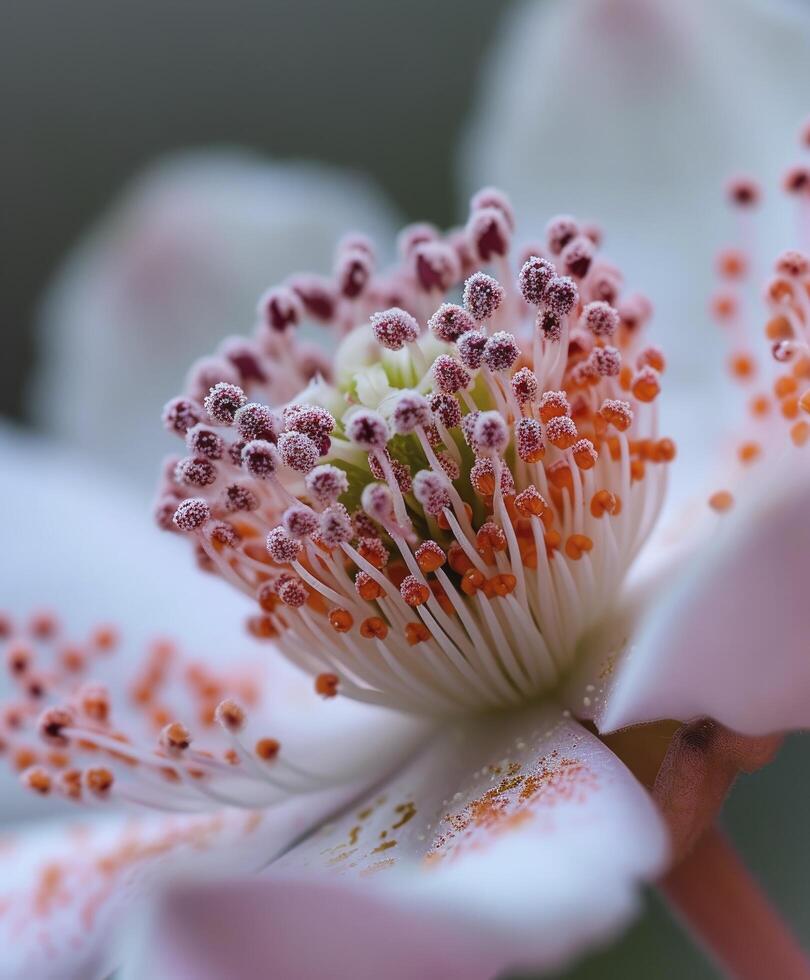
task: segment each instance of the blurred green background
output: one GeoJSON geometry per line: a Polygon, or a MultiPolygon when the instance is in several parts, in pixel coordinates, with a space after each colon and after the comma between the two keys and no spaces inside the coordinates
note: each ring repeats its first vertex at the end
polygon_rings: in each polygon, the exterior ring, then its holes
{"type": "MultiPolygon", "coordinates": [[[[31,327],[38,296],[60,258],[130,177],[156,156],[176,149],[213,144],[245,145],[278,158],[310,157],[357,168],[372,175],[409,218],[449,223],[460,213],[453,180],[456,142],[474,93],[478,70],[505,4],[471,0],[411,0],[406,4],[355,0],[338,4],[320,0],[149,0],[112,4],[105,0],[4,2],[0,50],[0,97],[5,139],[0,161],[2,208],[0,413],[21,413],[23,387],[34,355],[31,327]]],[[[810,797],[806,775],[807,744],[794,736],[771,768],[740,781],[728,804],[724,821],[734,841],[796,930],[810,943],[808,912],[810,797]]],[[[590,957],[564,976],[571,978],[702,978],[717,975],[679,932],[652,895],[644,917],[615,947],[590,957]]]]}

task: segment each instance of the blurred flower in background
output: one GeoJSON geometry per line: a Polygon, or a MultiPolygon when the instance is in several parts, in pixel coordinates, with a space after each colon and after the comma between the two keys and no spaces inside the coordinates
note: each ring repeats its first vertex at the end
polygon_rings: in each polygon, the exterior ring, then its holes
{"type": "Polygon", "coordinates": [[[30,414],[39,429],[128,476],[138,471],[149,486],[154,462],[165,442],[154,416],[154,406],[166,402],[189,364],[189,353],[202,355],[227,333],[240,329],[254,318],[257,298],[265,286],[306,265],[324,273],[330,270],[336,241],[347,227],[356,227],[387,241],[394,226],[394,211],[369,180],[324,165],[303,162],[273,163],[243,152],[211,150],[185,154],[158,163],[139,176],[67,259],[45,295],[40,321],[38,367],[31,385],[30,414]]]}
{"type": "Polygon", "coordinates": [[[736,398],[713,399],[708,393],[724,353],[723,341],[707,315],[716,252],[731,226],[721,188],[737,172],[754,174],[768,189],[767,208],[757,221],[753,256],[764,264],[785,247],[798,244],[789,206],[774,194],[798,125],[807,113],[810,84],[810,6],[796,0],[682,0],[676,4],[660,0],[528,0],[509,9],[484,68],[476,104],[457,158],[463,194],[491,181],[508,193],[528,230],[549,213],[567,211],[603,223],[610,233],[605,246],[610,257],[642,278],[656,311],[657,332],[668,351],[671,382],[684,386],[684,397],[663,407],[665,423],[680,436],[699,430],[702,438],[682,439],[683,473],[711,467],[719,436],[740,413],[736,398]]]}

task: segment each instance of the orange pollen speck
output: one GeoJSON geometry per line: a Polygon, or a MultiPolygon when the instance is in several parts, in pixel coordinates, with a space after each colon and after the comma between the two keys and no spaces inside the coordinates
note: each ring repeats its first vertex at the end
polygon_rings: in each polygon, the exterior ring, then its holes
{"type": "Polygon", "coordinates": [[[337,696],[339,680],[338,676],[332,673],[321,673],[316,677],[315,684],[315,692],[325,698],[332,698],[337,696]]]}
{"type": "Polygon", "coordinates": [[[761,454],[761,447],[758,442],[750,441],[741,444],[738,449],[738,457],[742,463],[751,463],[757,460],[761,454]]]}
{"type": "Polygon", "coordinates": [[[791,427],[790,433],[792,441],[797,447],[801,447],[805,445],[810,437],[810,424],[804,420],[800,420],[791,427]]]}
{"type": "Polygon", "coordinates": [[[347,632],[352,628],[354,620],[350,612],[343,608],[333,608],[329,613],[329,623],[335,631],[343,633],[347,632]]]}
{"type": "Polygon", "coordinates": [[[733,376],[740,380],[748,380],[754,376],[755,372],[755,362],[751,355],[744,353],[737,353],[731,357],[730,364],[730,369],[733,376]]]}
{"type": "Polygon", "coordinates": [[[761,394],[754,397],[750,403],[750,413],[756,417],[764,417],[770,412],[771,404],[768,396],[761,394]]]}
{"type": "Polygon", "coordinates": [[[360,632],[362,637],[370,639],[375,638],[383,641],[387,637],[388,631],[388,625],[379,617],[373,616],[363,620],[360,626],[360,632]]]}
{"type": "Polygon", "coordinates": [[[256,755],[261,759],[265,761],[273,761],[278,755],[281,747],[279,742],[275,739],[269,738],[262,738],[257,741],[254,748],[256,755]]]}
{"type": "Polygon", "coordinates": [[[709,505],[716,511],[720,513],[728,511],[733,506],[734,500],[732,494],[728,491],[722,490],[712,494],[709,499],[709,505]]]}

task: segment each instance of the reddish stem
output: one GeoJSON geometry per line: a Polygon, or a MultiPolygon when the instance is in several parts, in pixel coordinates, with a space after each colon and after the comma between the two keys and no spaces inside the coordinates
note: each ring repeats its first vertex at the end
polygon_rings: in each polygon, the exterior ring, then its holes
{"type": "Polygon", "coordinates": [[[727,975],[742,980],[809,980],[810,962],[757,883],[744,866],[724,834],[716,828],[709,828],[686,858],[667,875],[660,886],[672,909],[707,953],[727,975]]]}

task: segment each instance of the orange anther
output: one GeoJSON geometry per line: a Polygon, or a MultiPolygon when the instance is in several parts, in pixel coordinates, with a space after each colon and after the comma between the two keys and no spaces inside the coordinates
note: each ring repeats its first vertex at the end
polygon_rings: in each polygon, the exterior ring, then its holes
{"type": "Polygon", "coordinates": [[[765,416],[770,412],[771,404],[767,395],[761,394],[753,397],[750,403],[750,410],[752,415],[760,418],[765,416]]]}
{"type": "Polygon", "coordinates": [[[343,608],[334,608],[328,613],[329,622],[333,629],[339,632],[344,633],[349,631],[353,624],[353,618],[350,612],[343,608]]]}
{"type": "Polygon", "coordinates": [[[38,768],[27,770],[24,777],[26,785],[32,790],[42,795],[46,795],[50,792],[52,785],[51,777],[46,770],[38,768]]]}
{"type": "Polygon", "coordinates": [[[447,558],[451,569],[458,574],[463,574],[469,569],[473,567],[473,563],[458,543],[454,541],[450,546],[447,553],[447,558]]]}
{"type": "Polygon", "coordinates": [[[365,638],[374,638],[382,640],[386,638],[388,631],[388,627],[384,620],[377,616],[373,616],[363,620],[360,626],[360,634],[365,638]]]}
{"type": "Polygon", "coordinates": [[[746,464],[754,462],[761,454],[761,446],[756,441],[749,441],[741,444],[738,448],[738,457],[741,462],[746,464]]]}
{"type": "Polygon", "coordinates": [[[462,577],[461,586],[461,590],[467,595],[474,595],[479,589],[483,587],[485,580],[483,573],[474,567],[467,570],[462,577]]]}
{"type": "Polygon", "coordinates": [[[781,375],[775,381],[773,387],[774,394],[779,400],[786,396],[795,394],[798,390],[798,384],[796,379],[790,375],[781,375]]]}
{"type": "Polygon", "coordinates": [[[320,673],[315,680],[315,692],[325,698],[332,698],[336,696],[338,691],[339,678],[335,673],[320,673]]]}
{"type": "Polygon", "coordinates": [[[619,384],[623,391],[629,391],[631,386],[633,376],[631,368],[627,365],[623,365],[620,371],[619,378],[619,384]]]}
{"type": "Polygon", "coordinates": [[[447,556],[441,547],[435,541],[429,540],[421,544],[416,550],[415,555],[418,564],[421,571],[426,574],[433,572],[444,565],[447,560],[447,556]]]}
{"type": "Polygon", "coordinates": [[[420,622],[408,622],[405,627],[405,633],[406,639],[409,645],[413,646],[426,641],[430,638],[430,633],[426,626],[420,622]]]}
{"type": "Polygon", "coordinates": [[[598,459],[598,454],[590,440],[585,439],[581,439],[574,445],[572,454],[575,462],[579,469],[588,470],[594,467],[598,459]]]}
{"type": "Polygon", "coordinates": [[[413,576],[408,576],[403,582],[400,587],[400,593],[406,604],[412,607],[417,607],[427,602],[431,595],[430,590],[427,585],[419,581],[413,576]]]}
{"type": "Polygon", "coordinates": [[[601,489],[596,492],[592,498],[590,506],[591,513],[595,518],[599,518],[603,517],[605,513],[612,514],[616,512],[616,508],[617,498],[610,492],[605,489],[601,489]]]}
{"type": "Polygon", "coordinates": [[[738,311],[738,304],[736,298],[732,293],[725,292],[721,292],[712,297],[710,305],[710,311],[713,317],[720,321],[726,321],[735,317],[738,311]]]}
{"type": "Polygon", "coordinates": [[[368,540],[362,540],[358,548],[358,553],[372,565],[378,569],[384,568],[387,560],[387,555],[377,538],[368,540]]]}
{"type": "Polygon", "coordinates": [[[544,540],[547,551],[550,555],[554,551],[559,549],[561,544],[561,536],[559,532],[555,530],[550,530],[544,533],[544,540]]]}
{"type": "Polygon", "coordinates": [[[515,590],[517,579],[513,574],[507,573],[502,573],[491,578],[488,583],[491,587],[495,595],[500,596],[505,596],[510,594],[515,590]]]}
{"type": "Polygon", "coordinates": [[[744,352],[740,352],[731,356],[729,363],[729,367],[733,376],[740,380],[746,381],[750,379],[754,376],[756,367],[755,361],[751,355],[744,352]]]}
{"type": "Polygon", "coordinates": [[[727,511],[733,506],[734,500],[732,494],[728,491],[723,490],[713,493],[709,498],[709,505],[716,511],[721,513],[727,511]]]}
{"type": "MultiPolygon", "coordinates": [[[[626,431],[632,423],[633,417],[632,410],[629,404],[623,401],[611,400],[606,400],[603,404],[599,411],[599,415],[606,423],[611,425],[619,431],[626,431]]],[[[614,437],[608,443],[616,442],[614,437]]]]}
{"type": "Polygon", "coordinates": [[[28,748],[19,748],[15,753],[13,761],[14,768],[20,773],[30,766],[36,763],[37,759],[36,753],[32,750],[28,748]]]}
{"type": "Polygon", "coordinates": [[[363,600],[372,601],[382,597],[385,593],[385,589],[373,578],[365,572],[359,571],[355,580],[355,587],[357,592],[363,600]]]}
{"type": "Polygon", "coordinates": [[[636,482],[642,480],[645,475],[645,465],[643,461],[639,459],[633,459],[630,464],[630,471],[631,481],[636,482]]]}
{"type": "Polygon", "coordinates": [[[670,462],[676,457],[677,449],[675,442],[671,439],[666,437],[659,440],[654,444],[653,461],[658,462],[670,462]]]}
{"type": "Polygon", "coordinates": [[[507,546],[507,540],[503,529],[493,522],[489,521],[481,526],[476,535],[476,546],[479,553],[491,562],[493,552],[500,552],[506,550],[507,546]]]}
{"type": "Polygon", "coordinates": [[[766,337],[773,341],[788,339],[792,336],[792,330],[789,321],[783,316],[779,315],[769,320],[766,325],[765,330],[766,337]]]}
{"type": "Polygon", "coordinates": [[[112,626],[99,626],[92,635],[91,640],[94,647],[99,651],[108,652],[115,648],[118,642],[118,633],[112,626]]]}
{"type": "Polygon", "coordinates": [[[790,433],[792,441],[797,447],[801,447],[805,445],[810,437],[810,424],[804,420],[800,420],[791,427],[790,433]]]}
{"type": "Polygon", "coordinates": [[[276,739],[270,738],[263,738],[256,741],[254,750],[256,755],[261,759],[265,761],[272,761],[278,756],[280,749],[280,744],[276,739]]]}
{"type": "Polygon", "coordinates": [[[745,253],[738,249],[732,249],[728,248],[720,252],[717,258],[717,268],[720,275],[725,278],[732,279],[739,279],[746,275],[748,267],[748,262],[745,253]]]}
{"type": "Polygon", "coordinates": [[[113,785],[114,781],[114,777],[111,771],[102,767],[96,767],[86,770],[84,776],[85,784],[90,792],[97,796],[103,797],[109,792],[113,785]]]}
{"type": "Polygon", "coordinates": [[[793,375],[798,379],[802,379],[806,380],[810,379],[810,355],[803,355],[798,357],[797,357],[793,364],[792,371],[793,375]]]}
{"type": "Polygon", "coordinates": [[[247,621],[247,628],[251,635],[257,638],[264,639],[272,638],[278,635],[278,631],[272,620],[266,616],[250,616],[247,621]]]}
{"type": "Polygon", "coordinates": [[[559,490],[566,489],[571,489],[573,485],[571,471],[568,465],[565,461],[559,461],[547,470],[547,476],[552,485],[559,490]]]}
{"type": "Polygon", "coordinates": [[[573,560],[579,560],[584,552],[589,552],[593,547],[593,542],[588,536],[580,534],[573,534],[567,540],[565,546],[565,552],[567,556],[573,560]]]}
{"type": "Polygon", "coordinates": [[[796,419],[799,413],[799,400],[797,396],[793,395],[790,395],[782,399],[780,409],[784,418],[791,420],[796,419]]]}

